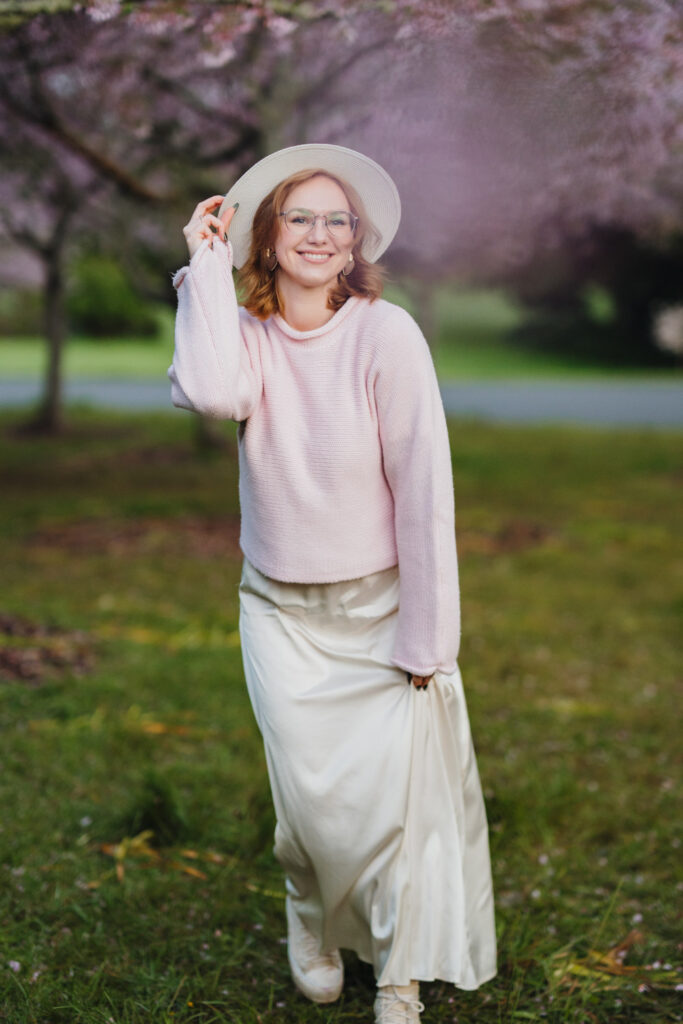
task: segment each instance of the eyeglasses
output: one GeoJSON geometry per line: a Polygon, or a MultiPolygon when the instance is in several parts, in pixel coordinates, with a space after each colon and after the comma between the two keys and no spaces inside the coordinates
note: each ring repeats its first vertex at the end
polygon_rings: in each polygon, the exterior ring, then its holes
{"type": "Polygon", "coordinates": [[[351,237],[355,231],[359,218],[348,211],[333,211],[326,214],[314,214],[311,210],[301,209],[295,209],[282,212],[277,216],[283,217],[288,228],[298,234],[304,234],[313,229],[317,220],[321,219],[329,233],[335,237],[342,239],[351,237]]]}

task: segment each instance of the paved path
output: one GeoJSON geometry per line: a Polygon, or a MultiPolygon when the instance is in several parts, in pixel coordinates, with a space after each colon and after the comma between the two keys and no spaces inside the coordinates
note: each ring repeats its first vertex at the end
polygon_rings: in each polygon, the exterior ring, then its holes
{"type": "MultiPolygon", "coordinates": [[[[542,380],[478,381],[444,384],[441,389],[448,415],[472,417],[504,423],[575,423],[610,426],[634,426],[683,428],[683,380],[560,381],[548,379],[542,380]]],[[[66,383],[66,402],[82,402],[98,406],[126,410],[170,410],[169,384],[165,380],[73,379],[66,383]]],[[[30,379],[0,380],[0,407],[24,406],[38,398],[38,382],[30,379]]]]}
{"type": "Polygon", "coordinates": [[[683,427],[683,379],[678,381],[576,381],[568,382],[552,380],[474,381],[457,384],[448,383],[442,386],[444,404],[449,414],[478,416],[491,421],[524,423],[555,422],[615,426],[640,426],[683,427]]]}

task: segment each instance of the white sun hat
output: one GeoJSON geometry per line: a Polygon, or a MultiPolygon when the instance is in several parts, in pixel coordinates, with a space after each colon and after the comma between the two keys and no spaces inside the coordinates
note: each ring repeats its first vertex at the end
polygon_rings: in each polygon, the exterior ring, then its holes
{"type": "Polygon", "coordinates": [[[282,149],[260,160],[242,175],[229,190],[220,208],[219,216],[237,201],[239,206],[229,227],[229,236],[233,249],[234,265],[239,269],[246,261],[249,254],[253,218],[260,203],[274,187],[294,173],[309,169],[324,169],[349,183],[360,196],[375,233],[366,234],[361,247],[362,256],[370,262],[375,262],[389,246],[398,228],[401,212],[400,200],[396,186],[387,172],[373,160],[358,152],[345,147],[329,144],[303,144],[282,149]]]}

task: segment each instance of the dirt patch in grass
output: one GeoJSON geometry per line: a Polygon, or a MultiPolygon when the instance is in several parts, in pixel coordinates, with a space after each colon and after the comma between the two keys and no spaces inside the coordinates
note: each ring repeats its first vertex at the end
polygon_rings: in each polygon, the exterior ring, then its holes
{"type": "Polygon", "coordinates": [[[468,530],[457,531],[458,550],[460,554],[514,554],[543,544],[556,533],[544,524],[536,521],[523,519],[513,519],[506,522],[496,531],[492,532],[468,530]]]}
{"type": "Polygon", "coordinates": [[[29,537],[31,548],[46,547],[84,554],[130,555],[137,552],[164,551],[172,550],[192,557],[207,558],[225,557],[240,558],[239,537],[239,516],[235,514],[221,517],[184,516],[175,518],[155,517],[144,517],[133,519],[96,519],[54,524],[44,527],[29,537]]]}
{"type": "Polygon", "coordinates": [[[57,429],[48,431],[31,416],[27,415],[23,418],[10,420],[1,431],[1,435],[12,441],[34,443],[42,438],[66,440],[90,440],[116,441],[130,438],[133,442],[137,435],[135,425],[124,421],[117,423],[112,420],[100,422],[74,422],[69,418],[57,429]]]}
{"type": "Polygon", "coordinates": [[[115,462],[120,470],[123,466],[133,468],[140,466],[176,466],[180,463],[195,465],[203,459],[223,459],[233,462],[237,461],[237,448],[235,440],[228,437],[219,436],[213,444],[201,449],[195,443],[185,442],[172,444],[167,442],[158,444],[142,446],[111,454],[111,461],[115,462]]]}
{"type": "Polygon", "coordinates": [[[94,663],[93,642],[85,632],[64,630],[57,627],[34,622],[22,617],[0,611],[0,680],[38,685],[44,680],[66,673],[82,675],[90,671],[94,663]]]}
{"type": "MultiPolygon", "coordinates": [[[[192,557],[206,558],[227,557],[233,559],[241,559],[239,543],[240,522],[238,514],[219,517],[184,516],[172,518],[164,517],[143,517],[135,519],[90,519],[48,525],[31,535],[28,542],[32,548],[46,547],[84,554],[126,555],[141,552],[173,550],[192,557]]],[[[543,523],[524,519],[514,519],[506,522],[496,531],[463,530],[458,532],[458,549],[461,554],[512,554],[541,545],[554,535],[554,531],[543,523]]]]}
{"type": "Polygon", "coordinates": [[[197,448],[189,443],[177,444],[166,444],[142,446],[118,453],[113,453],[111,460],[116,462],[119,467],[123,466],[133,468],[140,466],[176,466],[179,462],[192,464],[197,462],[198,456],[197,448]]]}
{"type": "MultiPolygon", "coordinates": [[[[181,467],[201,466],[209,460],[218,460],[221,465],[237,463],[237,447],[229,439],[214,448],[199,451],[197,446],[188,442],[175,444],[169,443],[128,448],[124,446],[126,438],[122,433],[120,440],[115,436],[110,439],[94,437],[88,438],[95,443],[88,449],[71,451],[62,461],[62,473],[96,474],[98,477],[111,471],[120,479],[128,476],[129,485],[136,471],[148,472],[177,470],[181,467]],[[114,449],[110,451],[102,450],[108,439],[114,449]]],[[[31,471],[36,467],[28,467],[31,471]]]]}

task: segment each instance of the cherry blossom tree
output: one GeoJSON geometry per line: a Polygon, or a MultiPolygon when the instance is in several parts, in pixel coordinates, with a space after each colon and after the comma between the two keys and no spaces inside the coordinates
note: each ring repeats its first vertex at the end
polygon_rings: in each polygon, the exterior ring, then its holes
{"type": "MultiPolygon", "coordinates": [[[[329,21],[326,8],[293,21],[295,4],[288,19],[254,4],[229,5],[140,3],[126,10],[114,1],[27,18],[0,35],[0,132],[6,143],[0,163],[0,232],[33,253],[42,270],[50,361],[43,403],[35,424],[54,431],[61,421],[60,366],[64,335],[64,270],[75,245],[111,244],[150,294],[168,294],[171,285],[163,264],[184,259],[180,227],[196,199],[217,190],[217,179],[227,188],[241,170],[292,135],[293,122],[303,131],[302,118],[319,103],[320,76],[287,76],[293,53],[287,37],[329,21]]],[[[324,81],[328,86],[379,44],[374,36],[359,47],[343,49],[325,64],[324,81]]]]}
{"type": "Polygon", "coordinates": [[[43,420],[58,423],[64,269],[74,246],[96,242],[115,248],[150,294],[169,294],[169,269],[184,259],[179,228],[197,198],[229,185],[249,163],[279,146],[315,139],[355,146],[379,160],[394,175],[404,200],[404,220],[392,253],[394,269],[430,283],[455,276],[473,282],[520,282],[565,249],[588,244],[598,229],[620,229],[656,245],[681,227],[683,112],[683,26],[679,8],[668,0],[625,0],[617,6],[585,0],[501,0],[345,1],[199,3],[195,0],[53,0],[46,11],[9,4],[0,23],[0,133],[7,144],[0,159],[0,231],[33,252],[44,268],[47,326],[52,355],[43,420]]]}
{"type": "Polygon", "coordinates": [[[605,286],[615,307],[611,339],[603,326],[605,348],[624,353],[628,342],[635,357],[656,360],[653,323],[658,307],[671,299],[671,274],[650,272],[680,257],[675,238],[683,229],[683,14],[680,6],[661,0],[605,5],[569,0],[552,4],[532,2],[482,4],[473,0],[455,5],[425,3],[419,19],[402,25],[403,59],[375,74],[378,117],[353,136],[353,143],[372,154],[388,154],[402,195],[407,198],[402,229],[392,250],[396,266],[429,287],[453,276],[472,283],[504,283],[550,312],[562,289],[572,288],[575,307],[582,308],[582,294],[593,282],[605,286]],[[647,299],[634,284],[646,277],[652,286],[647,299]],[[638,310],[631,304],[637,290],[640,295],[638,310]]]}
{"type": "MultiPolygon", "coordinates": [[[[0,131],[4,142],[0,166],[0,233],[32,253],[42,277],[49,358],[43,400],[34,425],[53,431],[61,426],[61,357],[65,333],[64,294],[66,267],[77,245],[88,246],[115,236],[117,249],[137,278],[151,282],[144,271],[163,248],[181,255],[180,243],[171,244],[163,221],[181,223],[191,197],[215,191],[210,174],[257,157],[262,149],[259,120],[239,92],[248,90],[239,75],[224,88],[214,83],[215,65],[232,56],[228,35],[214,35],[210,10],[187,25],[181,18],[170,35],[147,17],[144,8],[129,17],[112,17],[104,4],[88,10],[28,18],[0,36],[0,131]]],[[[245,59],[253,59],[270,31],[262,20],[244,17],[234,23],[232,15],[220,23],[241,36],[245,59]]],[[[158,272],[151,291],[169,276],[158,272]]]]}

